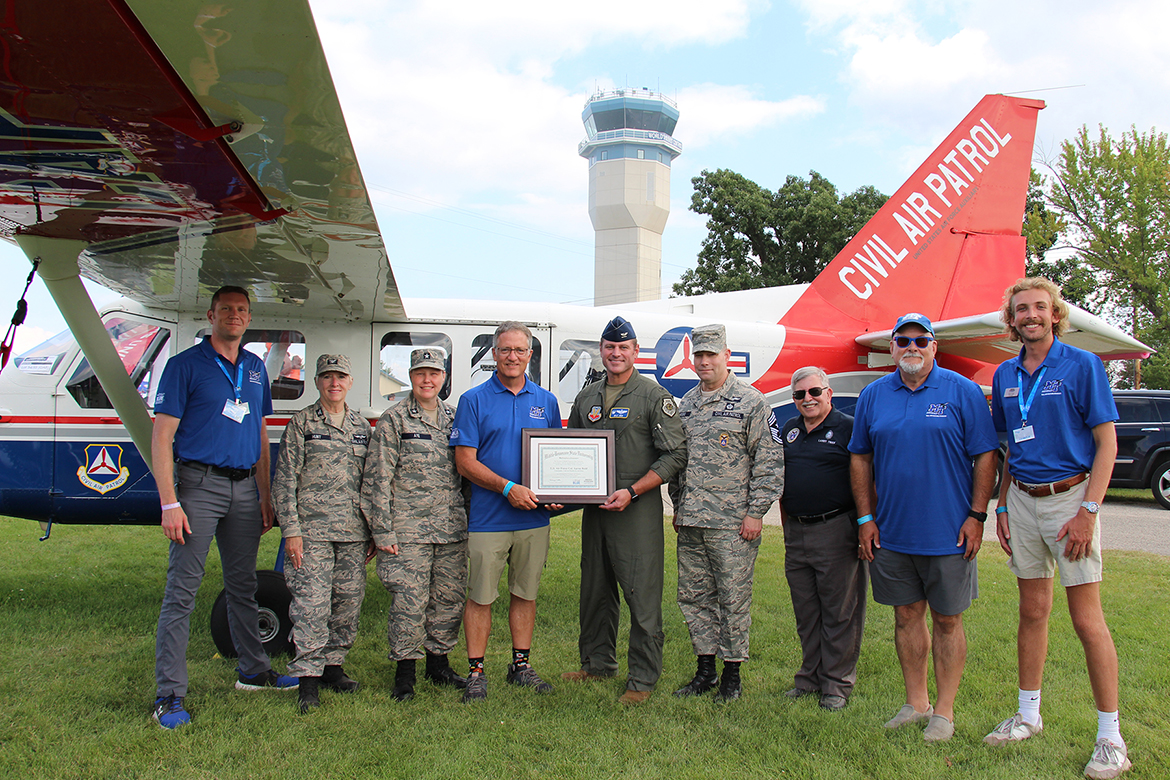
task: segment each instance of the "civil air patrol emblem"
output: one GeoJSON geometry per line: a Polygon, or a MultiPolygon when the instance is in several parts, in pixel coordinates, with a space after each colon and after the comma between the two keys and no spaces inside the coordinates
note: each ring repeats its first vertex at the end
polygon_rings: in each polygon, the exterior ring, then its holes
{"type": "Polygon", "coordinates": [[[791,444],[791,443],[795,442],[799,435],[799,430],[796,428],[792,428],[785,437],[787,442],[791,444]]]}
{"type": "Polygon", "coordinates": [[[833,439],[834,435],[832,430],[828,430],[825,434],[825,438],[829,440],[833,439]]]}
{"type": "Polygon", "coordinates": [[[590,410],[586,418],[591,422],[596,423],[602,418],[602,407],[599,405],[594,405],[590,410]]]}
{"type": "Polygon", "coordinates": [[[673,417],[677,412],[677,406],[673,398],[669,397],[662,400],[662,409],[664,414],[669,417],[673,417]]]}
{"type": "Polygon", "coordinates": [[[730,437],[728,432],[721,432],[719,438],[719,446],[724,447],[730,447],[730,437]]]}
{"type": "Polygon", "coordinates": [[[630,409],[628,408],[615,408],[611,410],[609,417],[612,419],[624,419],[629,417],[630,409]]]}
{"type": "Polygon", "coordinates": [[[545,408],[543,407],[538,407],[534,406],[530,408],[530,418],[536,419],[540,419],[544,416],[545,408]]]}
{"type": "Polygon", "coordinates": [[[82,485],[103,495],[124,485],[128,481],[129,469],[121,465],[122,446],[110,444],[92,444],[85,447],[86,463],[77,470],[78,479],[82,485]]]}

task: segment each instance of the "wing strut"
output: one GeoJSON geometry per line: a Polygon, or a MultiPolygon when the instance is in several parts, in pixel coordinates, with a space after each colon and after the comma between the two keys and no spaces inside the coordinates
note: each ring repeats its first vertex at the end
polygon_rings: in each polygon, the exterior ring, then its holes
{"type": "Polygon", "coordinates": [[[40,259],[39,272],[74,337],[78,342],[98,379],[146,463],[151,464],[151,444],[152,420],[113,345],[79,276],[78,257],[88,246],[87,242],[23,234],[17,234],[14,239],[30,260],[40,259]]]}

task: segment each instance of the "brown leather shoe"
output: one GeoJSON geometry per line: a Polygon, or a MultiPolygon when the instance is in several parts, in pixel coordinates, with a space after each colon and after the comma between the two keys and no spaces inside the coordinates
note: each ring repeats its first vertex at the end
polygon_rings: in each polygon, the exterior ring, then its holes
{"type": "Polygon", "coordinates": [[[565,680],[577,682],[588,682],[604,680],[608,678],[593,674],[584,669],[562,673],[561,678],[565,680]]]}
{"type": "Polygon", "coordinates": [[[649,699],[652,692],[648,691],[626,690],[619,698],[619,703],[634,705],[643,703],[649,699]]]}

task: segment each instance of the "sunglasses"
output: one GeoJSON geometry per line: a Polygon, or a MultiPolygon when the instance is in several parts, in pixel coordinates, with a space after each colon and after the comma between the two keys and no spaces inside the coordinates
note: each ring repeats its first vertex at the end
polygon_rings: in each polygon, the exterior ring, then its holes
{"type": "Polygon", "coordinates": [[[912,342],[920,349],[925,349],[934,339],[928,336],[911,337],[903,336],[898,336],[893,339],[896,346],[900,348],[907,348],[912,342]]]}
{"type": "Polygon", "coordinates": [[[821,396],[824,391],[830,389],[826,387],[814,387],[807,390],[796,390],[792,392],[793,399],[797,401],[803,400],[807,394],[815,398],[821,396]]]}

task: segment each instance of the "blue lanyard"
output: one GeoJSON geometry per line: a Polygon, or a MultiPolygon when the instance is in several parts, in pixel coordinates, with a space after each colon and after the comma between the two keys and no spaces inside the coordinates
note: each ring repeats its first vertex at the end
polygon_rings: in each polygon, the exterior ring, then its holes
{"type": "MultiPolygon", "coordinates": [[[[242,375],[243,369],[241,359],[237,367],[236,378],[233,384],[233,388],[235,393],[235,401],[238,405],[241,401],[242,375]]],[[[230,372],[217,354],[215,359],[221,370],[231,383],[232,379],[230,372]]]]}
{"type": "Polygon", "coordinates": [[[1022,426],[1027,426],[1028,415],[1037,391],[1047,367],[1043,366],[1037,375],[1033,384],[1031,391],[1028,395],[1026,401],[1024,390],[1026,373],[1019,365],[1017,368],[1017,379],[1019,391],[1017,397],[1022,420],[1022,426]]]}

